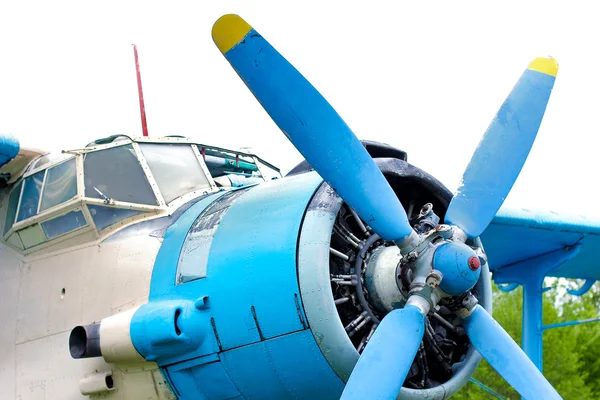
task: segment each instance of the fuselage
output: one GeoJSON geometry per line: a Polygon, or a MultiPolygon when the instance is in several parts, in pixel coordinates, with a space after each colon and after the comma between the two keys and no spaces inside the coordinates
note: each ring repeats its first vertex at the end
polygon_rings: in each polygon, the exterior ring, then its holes
{"type": "Polygon", "coordinates": [[[143,362],[125,366],[106,363],[102,357],[73,360],[69,352],[69,337],[74,327],[102,321],[106,317],[135,309],[148,301],[154,263],[166,230],[185,210],[200,199],[221,192],[281,176],[276,168],[253,155],[206,146],[178,138],[162,138],[131,140],[124,136],[95,142],[83,149],[56,155],[37,155],[14,175],[2,191],[2,215],[0,225],[3,235],[0,245],[0,318],[0,399],[85,399],[80,387],[88,385],[86,377],[104,376],[111,387],[102,395],[117,399],[173,399],[173,393],[155,362],[143,362]]]}

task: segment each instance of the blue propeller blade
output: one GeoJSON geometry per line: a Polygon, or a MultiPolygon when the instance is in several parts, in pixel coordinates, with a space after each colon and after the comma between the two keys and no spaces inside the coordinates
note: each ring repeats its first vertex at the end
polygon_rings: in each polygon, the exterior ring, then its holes
{"type": "Polygon", "coordinates": [[[340,400],[362,400],[366,399],[383,400],[395,399],[399,393],[423,338],[424,330],[424,317],[419,309],[412,305],[407,305],[402,309],[395,309],[384,317],[361,355],[347,383],[340,400]]]}
{"type": "Polygon", "coordinates": [[[273,120],[298,150],[312,166],[364,220],[383,238],[400,242],[413,233],[404,209],[383,175],[358,139],[333,108],[305,78],[261,36],[238,15],[224,15],[213,25],[212,35],[215,43],[238,74],[273,120]]]}
{"type": "Polygon", "coordinates": [[[470,237],[478,237],[489,224],[501,206],[522,169],[538,131],[558,72],[558,65],[553,58],[537,58],[529,65],[495,116],[478,146],[463,176],[461,183],[450,204],[445,217],[445,222],[459,227],[470,237]]]}
{"type": "Polygon", "coordinates": [[[467,334],[472,344],[496,371],[520,394],[526,399],[542,399],[546,400],[561,399],[561,397],[512,338],[506,332],[481,306],[477,305],[471,314],[463,320],[467,334]]]}

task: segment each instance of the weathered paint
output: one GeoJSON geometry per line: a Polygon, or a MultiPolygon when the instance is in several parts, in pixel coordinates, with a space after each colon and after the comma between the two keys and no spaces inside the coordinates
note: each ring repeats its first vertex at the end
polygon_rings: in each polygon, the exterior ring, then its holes
{"type": "Polygon", "coordinates": [[[397,197],[365,148],[335,110],[311,84],[279,53],[257,32],[238,16],[227,15],[220,18],[213,27],[213,39],[231,65],[281,130],[312,166],[369,225],[383,238],[403,242],[406,238],[415,236],[404,210],[397,197]]]}
{"type": "Polygon", "coordinates": [[[309,330],[301,299],[296,268],[296,252],[299,233],[306,209],[322,179],[314,172],[283,180],[277,180],[247,189],[229,204],[217,227],[210,244],[205,276],[180,284],[176,280],[176,272],[181,250],[191,228],[202,222],[197,219],[205,217],[204,210],[212,204],[217,206],[223,194],[214,195],[189,208],[167,231],[155,265],[149,302],[138,310],[132,322],[132,338],[137,351],[161,364],[179,398],[269,398],[307,398],[319,393],[319,398],[337,398],[343,385],[321,354],[318,346],[309,330]],[[269,381],[270,385],[255,384],[260,379],[269,381]],[[173,324],[178,309],[178,323],[173,324]],[[194,343],[193,337],[202,339],[194,343]]]}
{"type": "Polygon", "coordinates": [[[491,122],[464,173],[460,184],[445,216],[446,223],[459,226],[470,237],[479,237],[492,220],[507,196],[525,163],[538,131],[553,87],[558,66],[553,59],[536,59],[524,72],[491,122]]]}

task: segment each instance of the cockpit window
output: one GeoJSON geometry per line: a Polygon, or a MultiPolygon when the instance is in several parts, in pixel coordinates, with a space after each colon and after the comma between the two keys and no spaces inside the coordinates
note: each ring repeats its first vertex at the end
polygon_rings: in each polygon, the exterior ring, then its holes
{"type": "Polygon", "coordinates": [[[17,209],[22,185],[22,180],[15,187],[10,194],[9,199],[3,235],[7,233],[15,222],[16,213],[17,209]]]}
{"type": "Polygon", "coordinates": [[[269,181],[273,179],[278,179],[282,177],[280,171],[271,166],[264,163],[259,159],[257,159],[257,162],[260,169],[261,174],[265,180],[269,181]]]}
{"type": "Polygon", "coordinates": [[[46,170],[44,170],[28,177],[24,181],[24,186],[17,218],[17,222],[24,220],[37,214],[42,186],[46,170]]]}
{"type": "Polygon", "coordinates": [[[47,174],[46,181],[44,185],[43,193],[40,208],[40,212],[67,201],[73,198],[77,195],[76,168],[75,158],[74,157],[47,170],[47,174]]]}
{"type": "Polygon", "coordinates": [[[179,197],[185,194],[204,188],[211,188],[208,180],[191,146],[180,144],[163,144],[141,143],[139,145],[151,171],[167,204],[179,197]]]}
{"type": "Polygon", "coordinates": [[[39,224],[35,224],[19,231],[18,233],[25,248],[26,249],[36,246],[45,242],[47,239],[39,224]]]}
{"type": "MultiPolygon", "coordinates": [[[[21,179],[17,181],[5,200],[6,209],[2,240],[13,248],[29,253],[55,243],[70,244],[69,240],[84,232],[87,238],[97,238],[145,217],[158,217],[170,213],[178,204],[177,199],[186,200],[225,188],[246,188],[282,175],[276,168],[252,154],[203,145],[179,138],[148,139],[134,140],[122,135],[94,141],[84,149],[41,155],[28,165],[21,179]],[[89,235],[94,227],[101,235],[89,235]]],[[[212,207],[206,221],[201,221],[189,234],[181,256],[177,282],[182,283],[203,277],[205,273],[208,250],[223,210],[212,207]]],[[[224,196],[218,207],[227,207],[243,192],[234,190],[231,195],[224,196]]]]}
{"type": "Polygon", "coordinates": [[[100,231],[124,219],[143,213],[140,211],[95,205],[87,205],[97,230],[100,231]]]}
{"type": "Polygon", "coordinates": [[[41,226],[48,240],[51,239],[83,227],[87,225],[85,218],[81,210],[76,210],[61,216],[41,223],[41,226]]]}
{"type": "Polygon", "coordinates": [[[85,196],[103,200],[109,202],[110,200],[151,205],[157,205],[158,203],[131,144],[128,144],[89,153],[85,155],[84,162],[85,196]]]}

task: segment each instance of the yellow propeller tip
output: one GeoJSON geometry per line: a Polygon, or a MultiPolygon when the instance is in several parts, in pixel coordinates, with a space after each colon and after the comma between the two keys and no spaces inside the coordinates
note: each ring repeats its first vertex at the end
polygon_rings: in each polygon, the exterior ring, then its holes
{"type": "Polygon", "coordinates": [[[550,57],[538,57],[529,64],[528,69],[543,73],[552,76],[556,77],[559,67],[557,62],[554,58],[550,57]]]}
{"type": "Polygon", "coordinates": [[[212,30],[212,37],[214,42],[222,53],[225,54],[242,40],[252,28],[246,21],[239,16],[234,14],[227,14],[219,18],[214,24],[212,30]]]}

